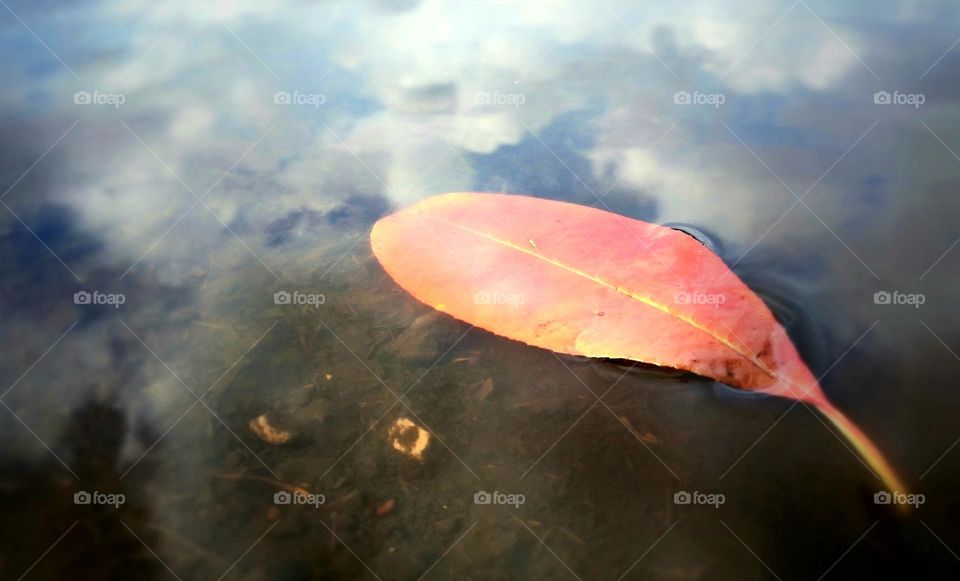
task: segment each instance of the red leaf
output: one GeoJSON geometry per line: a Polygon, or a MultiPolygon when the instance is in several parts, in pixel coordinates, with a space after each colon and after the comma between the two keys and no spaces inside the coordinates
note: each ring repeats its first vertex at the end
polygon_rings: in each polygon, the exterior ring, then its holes
{"type": "Polygon", "coordinates": [[[683,369],[738,387],[803,401],[816,407],[838,428],[893,491],[907,490],[868,437],[826,399],[820,386],[767,306],[715,255],[691,237],[676,230],[579,205],[522,196],[469,193],[453,193],[429,198],[380,220],[371,233],[372,250],[389,275],[415,298],[456,318],[507,338],[561,353],[630,360],[683,369]]]}

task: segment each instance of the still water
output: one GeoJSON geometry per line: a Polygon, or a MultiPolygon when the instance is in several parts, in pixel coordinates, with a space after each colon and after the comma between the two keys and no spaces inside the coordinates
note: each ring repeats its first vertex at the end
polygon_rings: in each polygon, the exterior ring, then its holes
{"type": "Polygon", "coordinates": [[[632,2],[246,1],[191,2],[8,0],[0,10],[2,254],[0,528],[0,574],[10,579],[649,579],[956,578],[960,573],[960,480],[957,304],[960,119],[960,7],[950,2],[688,2],[646,7],[632,2]],[[670,370],[564,357],[515,343],[434,313],[397,288],[370,255],[371,224],[394,208],[446,191],[510,192],[571,201],[685,229],[709,245],[773,308],[832,399],[870,434],[924,502],[901,511],[874,500],[882,485],[810,409],[670,370]]]}

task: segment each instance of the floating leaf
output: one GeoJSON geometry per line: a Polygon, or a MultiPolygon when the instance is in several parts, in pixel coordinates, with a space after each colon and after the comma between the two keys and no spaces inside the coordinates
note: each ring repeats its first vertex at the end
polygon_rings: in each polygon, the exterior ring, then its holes
{"type": "Polygon", "coordinates": [[[890,465],[866,435],[826,399],[817,381],[768,307],[714,254],[690,236],[676,230],[579,205],[522,196],[469,193],[453,193],[429,198],[379,220],[371,233],[372,250],[390,277],[418,300],[463,321],[507,338],[556,352],[593,357],[626,359],[687,370],[741,388],[807,402],[821,411],[853,445],[891,490],[906,490],[890,465]]]}

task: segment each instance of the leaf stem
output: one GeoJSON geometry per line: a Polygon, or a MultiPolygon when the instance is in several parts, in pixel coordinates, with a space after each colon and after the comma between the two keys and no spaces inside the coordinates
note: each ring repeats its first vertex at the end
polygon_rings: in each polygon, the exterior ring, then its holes
{"type": "Polygon", "coordinates": [[[908,488],[900,478],[882,453],[865,433],[836,407],[823,398],[815,404],[819,410],[841,433],[853,446],[865,462],[875,474],[885,485],[890,493],[900,492],[905,494],[909,492],[908,488]]]}

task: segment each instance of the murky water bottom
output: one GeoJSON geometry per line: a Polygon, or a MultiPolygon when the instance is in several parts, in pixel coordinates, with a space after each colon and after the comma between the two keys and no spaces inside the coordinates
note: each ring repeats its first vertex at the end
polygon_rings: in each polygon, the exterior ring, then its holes
{"type": "MultiPolygon", "coordinates": [[[[53,578],[68,568],[79,578],[165,577],[171,572],[183,579],[217,578],[226,572],[241,579],[417,578],[498,579],[534,578],[749,579],[818,577],[871,578],[895,572],[933,571],[950,559],[916,537],[927,535],[920,518],[902,518],[872,501],[877,482],[812,412],[790,402],[743,392],[689,374],[644,365],[560,356],[511,342],[433,312],[409,297],[382,272],[365,243],[370,220],[347,225],[289,261],[280,287],[254,263],[221,275],[205,273],[195,301],[203,306],[195,315],[139,314],[128,321],[110,317],[90,324],[124,339],[117,349],[137,351],[138,377],[162,378],[138,390],[121,390],[105,381],[67,415],[55,447],[77,480],[51,460],[36,465],[7,450],[2,469],[4,571],[26,571],[54,531],[70,531],[60,548],[31,571],[36,578],[53,578]],[[429,435],[420,458],[404,452],[417,437],[399,444],[390,427],[405,420],[429,435]],[[74,504],[78,489],[125,495],[120,507],[74,504]],[[277,291],[323,293],[323,304],[274,304],[277,291]],[[323,502],[282,504],[284,493],[322,495],[323,502]],[[677,504],[675,495],[686,492],[714,504],[677,504]],[[140,336],[155,356],[120,326],[136,330],[166,328],[140,336]],[[272,433],[250,428],[261,417],[272,433]]],[[[813,314],[755,261],[737,269],[778,315],[814,369],[823,371],[837,350],[813,314]]],[[[882,385],[890,380],[859,366],[840,368],[835,384],[882,385]]],[[[882,418],[866,418],[863,427],[898,457],[882,418]]],[[[36,415],[35,403],[24,398],[15,411],[36,415]]],[[[949,480],[953,461],[946,459],[940,473],[949,480]]]]}

